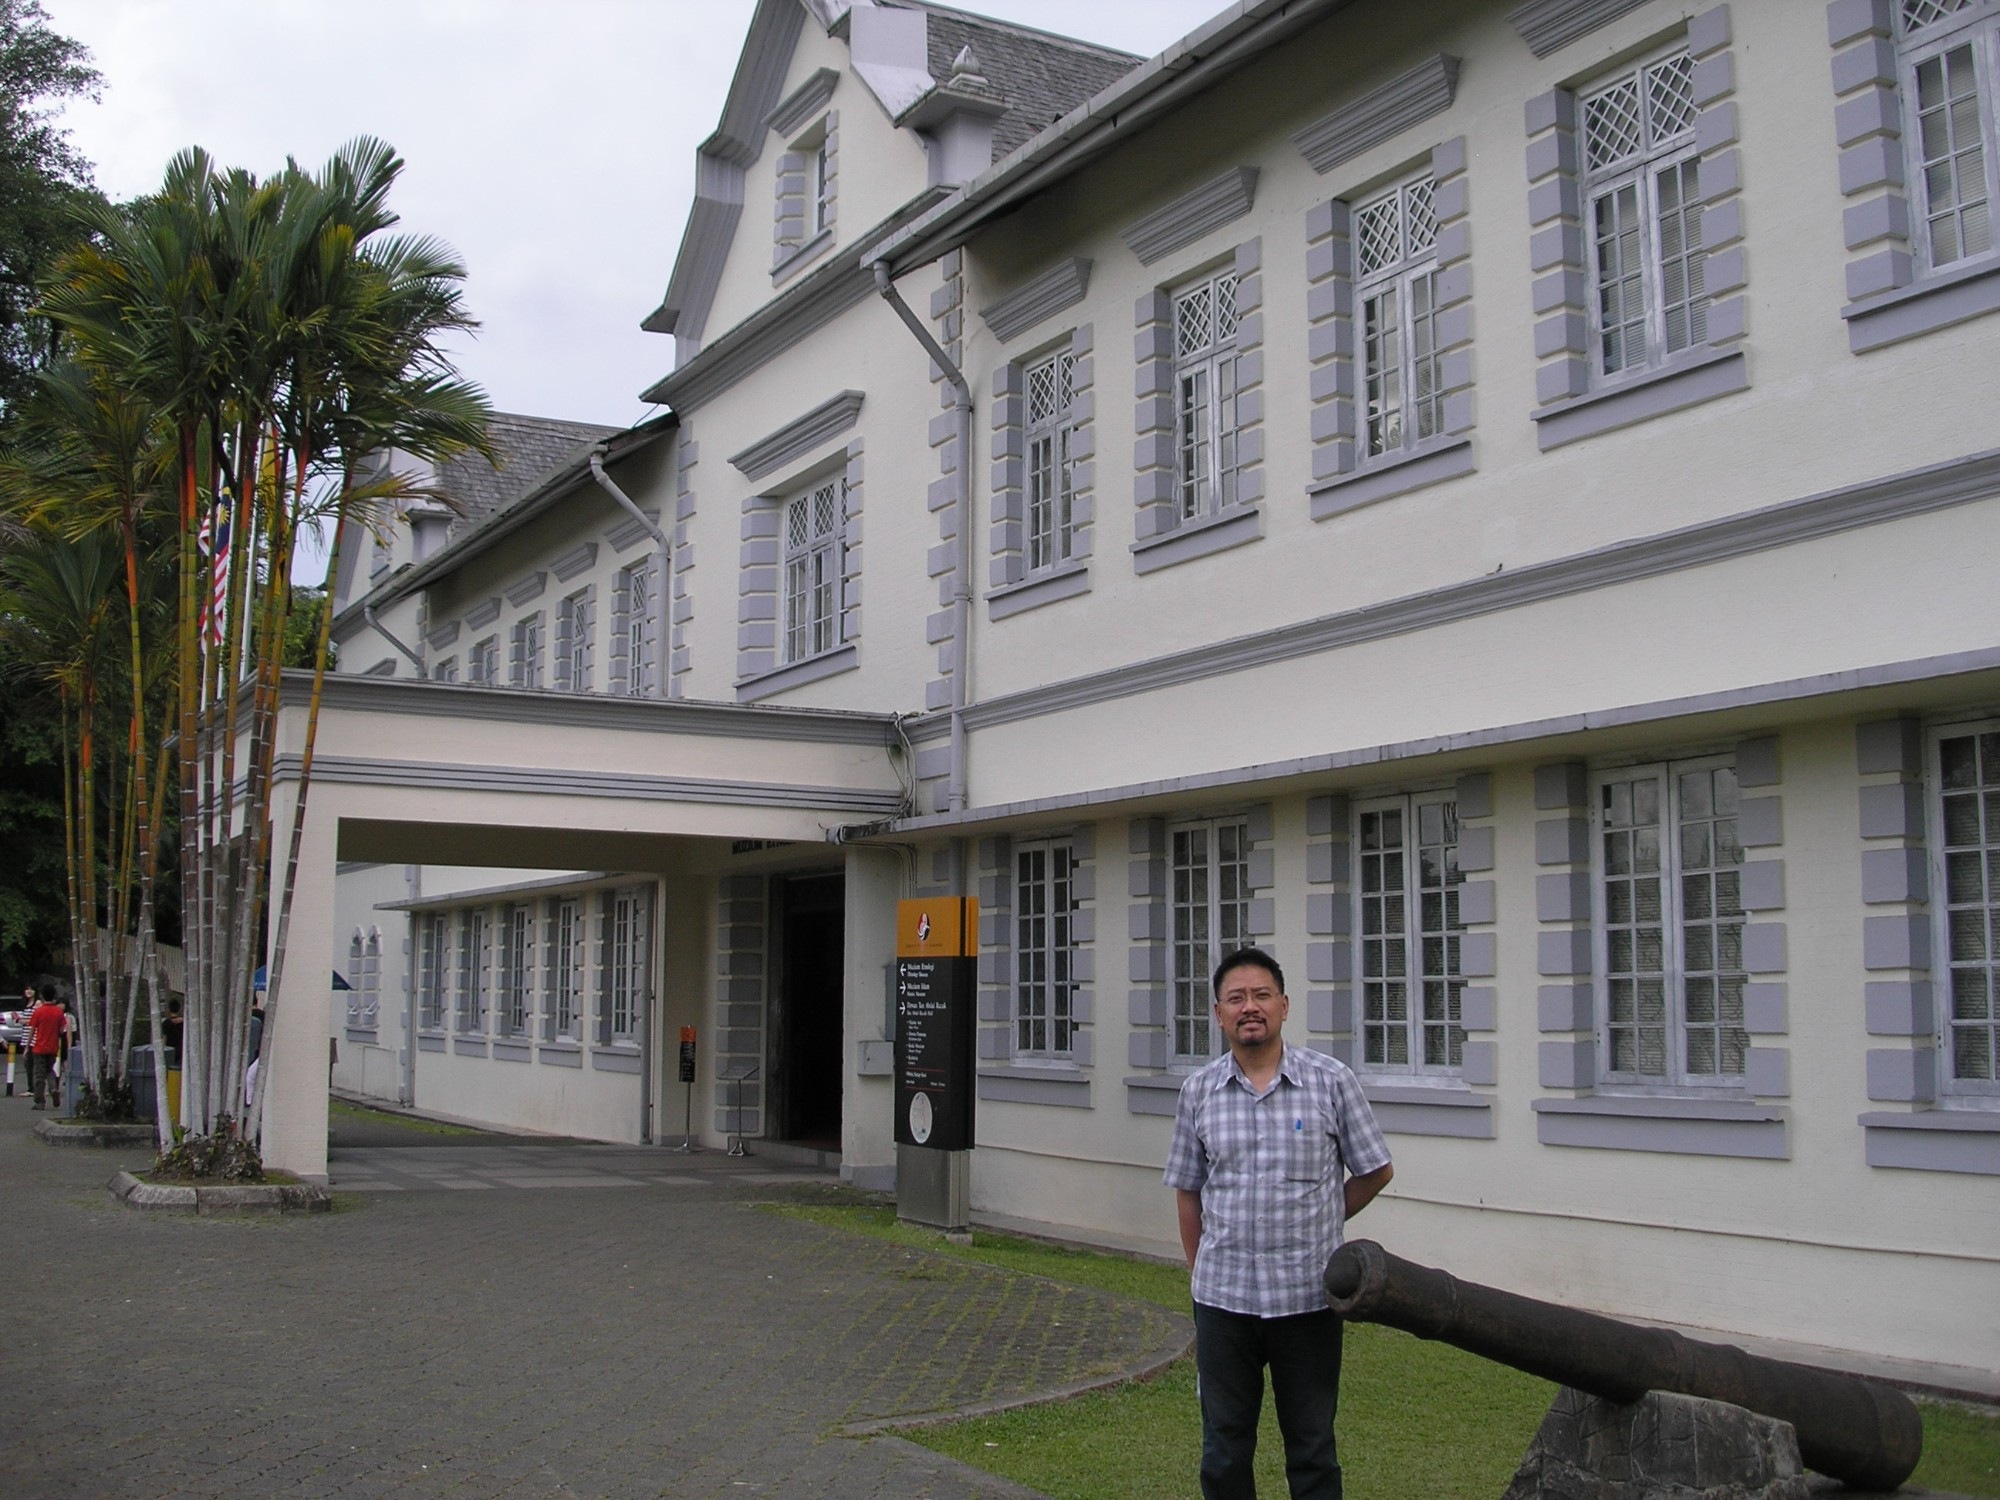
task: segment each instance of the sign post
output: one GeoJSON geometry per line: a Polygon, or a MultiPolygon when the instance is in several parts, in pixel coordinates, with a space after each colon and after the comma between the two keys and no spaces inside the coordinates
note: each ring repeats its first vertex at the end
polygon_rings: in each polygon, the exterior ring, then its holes
{"type": "Polygon", "coordinates": [[[696,1060],[697,1032],[694,1026],[682,1026],[679,1031],[678,1079],[686,1088],[686,1100],[683,1141],[678,1150],[682,1153],[692,1153],[698,1149],[693,1140],[691,1124],[692,1094],[696,1076],[696,1060]]]}
{"type": "Polygon", "coordinates": [[[898,904],[894,1135],[898,1146],[898,1217],[951,1231],[962,1231],[969,1226],[970,1152],[974,1144],[977,900],[964,897],[906,900],[898,904]]]}

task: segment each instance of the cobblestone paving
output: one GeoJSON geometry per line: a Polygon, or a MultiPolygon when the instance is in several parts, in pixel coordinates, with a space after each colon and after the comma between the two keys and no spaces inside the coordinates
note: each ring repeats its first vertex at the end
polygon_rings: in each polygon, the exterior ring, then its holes
{"type": "Polygon", "coordinates": [[[0,1246],[15,1303],[0,1353],[0,1397],[11,1417],[0,1493],[18,1497],[291,1496],[690,1496],[971,1497],[1027,1494],[890,1437],[841,1437],[851,1424],[1005,1401],[1147,1366],[1185,1346],[1187,1322],[1159,1309],[889,1245],[761,1211],[756,1202],[812,1190],[824,1177],[748,1159],[560,1143],[424,1138],[415,1147],[335,1146],[335,1214],[203,1220],[119,1208],[103,1187],[118,1166],[143,1167],[144,1154],[49,1149],[34,1138],[26,1099],[0,1099],[0,1246]]]}

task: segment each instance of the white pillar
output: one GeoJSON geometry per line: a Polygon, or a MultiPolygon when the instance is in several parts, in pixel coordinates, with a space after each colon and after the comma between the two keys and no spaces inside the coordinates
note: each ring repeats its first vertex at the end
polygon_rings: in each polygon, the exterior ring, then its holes
{"type": "MultiPolygon", "coordinates": [[[[336,850],[335,789],[321,785],[310,795],[287,937],[287,951],[278,992],[269,998],[259,1081],[259,1095],[269,1092],[260,1147],[266,1164],[321,1183],[326,1181],[330,1039],[328,999],[335,962],[334,943],[336,850]]],[[[276,935],[297,784],[289,781],[273,796],[274,840],[270,930],[276,935]]]]}

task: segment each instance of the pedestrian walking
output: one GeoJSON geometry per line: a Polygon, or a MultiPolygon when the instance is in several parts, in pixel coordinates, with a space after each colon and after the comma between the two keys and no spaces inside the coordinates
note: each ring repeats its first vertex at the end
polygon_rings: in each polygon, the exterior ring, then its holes
{"type": "Polygon", "coordinates": [[[31,1012],[28,1019],[30,1084],[35,1110],[43,1110],[45,1092],[51,1107],[60,1108],[60,1088],[57,1070],[68,1027],[68,1016],[52,984],[43,984],[39,1001],[31,1012]]]}

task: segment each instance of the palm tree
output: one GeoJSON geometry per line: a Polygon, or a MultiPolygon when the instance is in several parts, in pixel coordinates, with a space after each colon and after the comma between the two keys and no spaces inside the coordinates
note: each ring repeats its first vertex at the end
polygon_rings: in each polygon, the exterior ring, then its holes
{"type": "MultiPolygon", "coordinates": [[[[175,157],[159,194],[91,220],[92,242],[66,259],[44,298],[44,311],[68,334],[91,381],[108,381],[152,415],[150,430],[169,458],[179,581],[176,665],[182,890],[189,992],[184,1107],[191,1127],[204,1132],[239,1110],[255,943],[268,889],[278,714],[293,551],[301,524],[360,515],[411,485],[395,475],[358,482],[363,455],[390,446],[433,460],[485,443],[486,398],[452,371],[436,344],[442,334],[474,326],[462,303],[463,267],[437,242],[386,233],[397,222],[386,201],[403,164],[385,144],[362,138],[339,151],[317,175],[292,164],[265,182],[241,171],[221,172],[198,150],[175,157]],[[195,545],[203,513],[209,508],[233,539],[225,576],[212,578],[195,545]],[[218,633],[202,630],[203,602],[216,593],[218,633]]],[[[278,998],[325,663],[324,624],[270,963],[272,1003],[278,998]]]]}

